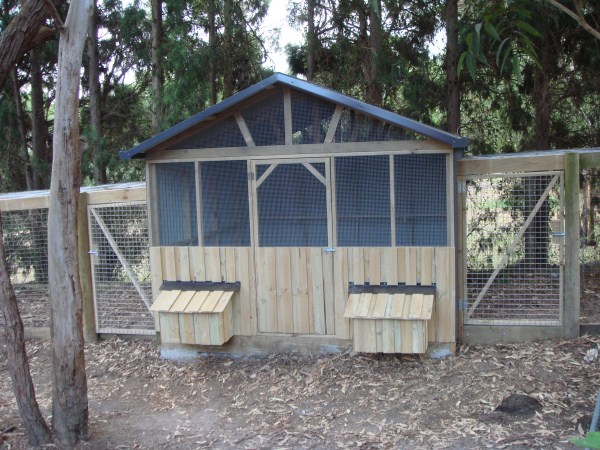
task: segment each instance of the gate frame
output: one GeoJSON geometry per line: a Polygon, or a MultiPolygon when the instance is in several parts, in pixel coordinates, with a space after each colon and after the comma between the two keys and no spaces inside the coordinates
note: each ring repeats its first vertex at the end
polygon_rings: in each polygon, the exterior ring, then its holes
{"type": "Polygon", "coordinates": [[[467,343],[487,344],[517,342],[553,338],[571,339],[580,336],[580,275],[579,252],[580,231],[579,218],[580,214],[579,197],[580,190],[579,179],[581,170],[600,166],[600,148],[573,150],[553,150],[463,158],[457,162],[457,217],[458,221],[457,238],[457,300],[458,336],[461,341],[467,343]],[[465,288],[466,266],[466,242],[464,242],[465,210],[466,194],[458,182],[459,178],[471,176],[491,176],[509,173],[525,173],[563,170],[564,190],[563,194],[565,235],[564,244],[563,319],[562,326],[496,325],[472,325],[463,323],[464,305],[462,299],[466,298],[465,288]]]}

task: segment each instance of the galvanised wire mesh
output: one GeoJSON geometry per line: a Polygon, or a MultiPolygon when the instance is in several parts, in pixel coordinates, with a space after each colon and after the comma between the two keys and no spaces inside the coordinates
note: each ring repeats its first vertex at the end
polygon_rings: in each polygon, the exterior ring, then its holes
{"type": "Polygon", "coordinates": [[[130,202],[88,206],[90,229],[93,275],[95,294],[96,324],[98,333],[133,334],[154,334],[154,319],[144,300],[151,304],[152,300],[151,278],[146,208],[145,202],[130,202]]]}
{"type": "MultiPolygon", "coordinates": [[[[19,305],[21,316],[24,326],[29,327],[49,327],[48,274],[47,233],[47,209],[32,209],[30,210],[2,212],[2,221],[5,250],[10,276],[19,305]]],[[[0,314],[0,324],[4,320],[0,314]]]]}
{"type": "Polygon", "coordinates": [[[466,232],[467,260],[466,301],[463,305],[465,323],[509,324],[554,325],[561,322],[562,263],[563,257],[563,212],[560,198],[561,174],[503,176],[488,178],[468,179],[466,186],[466,232]]]}

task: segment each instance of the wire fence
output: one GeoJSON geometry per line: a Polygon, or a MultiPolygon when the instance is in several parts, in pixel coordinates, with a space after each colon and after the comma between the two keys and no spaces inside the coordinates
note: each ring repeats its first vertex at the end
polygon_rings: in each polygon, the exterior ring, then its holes
{"type": "Polygon", "coordinates": [[[544,325],[558,325],[561,320],[564,229],[561,197],[561,173],[548,173],[547,174],[519,175],[469,179],[466,184],[466,232],[467,258],[466,303],[463,308],[465,323],[544,325]]]}

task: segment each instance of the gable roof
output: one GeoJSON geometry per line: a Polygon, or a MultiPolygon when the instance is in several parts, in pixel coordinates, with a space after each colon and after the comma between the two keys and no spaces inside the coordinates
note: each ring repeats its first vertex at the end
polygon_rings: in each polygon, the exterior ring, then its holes
{"type": "Polygon", "coordinates": [[[330,102],[341,105],[349,109],[354,110],[408,130],[431,139],[443,142],[456,149],[467,147],[467,139],[394,113],[379,107],[371,105],[327,88],[293,77],[280,73],[276,73],[262,81],[239,92],[217,104],[185,120],[126,151],[119,151],[120,158],[126,160],[143,157],[145,152],[190,129],[211,117],[223,112],[274,85],[282,85],[330,102]]]}

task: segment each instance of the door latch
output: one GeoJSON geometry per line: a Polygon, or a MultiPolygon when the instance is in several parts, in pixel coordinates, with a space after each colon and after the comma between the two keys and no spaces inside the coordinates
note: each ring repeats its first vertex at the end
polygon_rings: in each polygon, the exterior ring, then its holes
{"type": "Polygon", "coordinates": [[[325,247],[327,248],[323,248],[323,252],[326,253],[332,253],[336,251],[336,248],[330,247],[325,247]]]}

